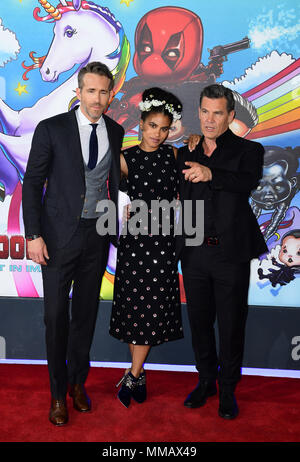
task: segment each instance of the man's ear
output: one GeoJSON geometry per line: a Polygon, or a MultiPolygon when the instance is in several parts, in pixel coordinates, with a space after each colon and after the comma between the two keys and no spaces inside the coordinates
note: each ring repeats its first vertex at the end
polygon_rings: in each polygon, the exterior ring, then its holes
{"type": "Polygon", "coordinates": [[[236,115],[234,110],[232,110],[231,112],[230,110],[229,117],[229,121],[230,119],[229,125],[232,123],[235,117],[235,115],[236,115]]]}
{"type": "Polygon", "coordinates": [[[81,99],[81,92],[80,88],[76,88],[76,95],[79,100],[81,99]]]}

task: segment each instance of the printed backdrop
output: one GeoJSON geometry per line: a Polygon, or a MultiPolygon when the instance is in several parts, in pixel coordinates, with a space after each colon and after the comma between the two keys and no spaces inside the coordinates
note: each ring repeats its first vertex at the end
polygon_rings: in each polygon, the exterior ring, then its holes
{"type": "MultiPolygon", "coordinates": [[[[300,5],[293,0],[237,2],[233,0],[192,1],[133,0],[81,1],[11,0],[0,4],[0,12],[0,296],[39,297],[43,295],[40,267],[27,258],[21,207],[23,178],[28,158],[33,131],[39,120],[71,109],[76,103],[77,74],[80,67],[89,61],[98,60],[107,63],[115,77],[116,95],[108,110],[108,114],[123,125],[126,131],[124,146],[130,146],[139,142],[138,123],[140,114],[137,106],[144,88],[156,85],[168,89],[178,95],[184,106],[183,118],[172,127],[168,142],[180,147],[189,133],[200,133],[197,111],[200,90],[208,84],[215,82],[222,83],[234,90],[236,102],[236,119],[230,128],[238,135],[261,142],[266,150],[263,180],[252,194],[250,202],[267,242],[269,253],[252,262],[249,303],[254,305],[275,306],[299,306],[300,248],[300,138],[299,13],[300,5]]],[[[112,247],[100,294],[101,298],[111,300],[113,289],[116,249],[112,247]]],[[[186,297],[182,287],[182,301],[186,297]]],[[[127,198],[121,195],[121,204],[127,198]]]]}

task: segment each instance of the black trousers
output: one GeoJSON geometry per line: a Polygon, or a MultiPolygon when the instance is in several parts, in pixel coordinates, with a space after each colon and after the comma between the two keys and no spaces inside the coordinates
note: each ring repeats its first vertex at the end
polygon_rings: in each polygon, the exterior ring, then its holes
{"type": "Polygon", "coordinates": [[[204,244],[198,247],[185,247],[181,261],[184,285],[186,294],[187,306],[192,338],[192,343],[199,377],[205,379],[217,379],[221,387],[233,390],[240,378],[244,346],[245,328],[248,309],[247,305],[250,270],[250,262],[242,263],[233,263],[226,260],[223,256],[220,246],[210,246],[204,244]],[[218,324],[219,342],[219,350],[217,353],[215,330],[215,320],[218,324]]]}
{"type": "Polygon", "coordinates": [[[96,231],[96,220],[86,220],[82,219],[76,232],[66,247],[62,249],[49,251],[50,259],[47,266],[42,267],[44,295],[44,317],[46,329],[46,345],[51,394],[54,399],[64,399],[66,395],[68,384],[84,383],[88,375],[89,367],[89,357],[98,311],[101,282],[107,263],[109,244],[108,236],[99,236],[96,231]],[[71,308],[69,296],[72,286],[72,299],[71,308]]]}

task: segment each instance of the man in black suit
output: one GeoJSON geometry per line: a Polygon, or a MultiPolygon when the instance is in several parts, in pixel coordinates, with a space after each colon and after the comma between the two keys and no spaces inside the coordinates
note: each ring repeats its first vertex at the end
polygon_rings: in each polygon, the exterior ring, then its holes
{"type": "MultiPolygon", "coordinates": [[[[186,200],[204,200],[204,242],[196,246],[186,244],[184,235],[178,238],[178,255],[181,261],[193,347],[199,376],[199,382],[195,390],[190,393],[184,403],[186,407],[194,408],[202,406],[208,397],[217,393],[216,379],[219,385],[219,416],[232,420],[239,413],[234,393],[235,388],[240,378],[240,370],[242,364],[250,270],[250,261],[268,250],[249,203],[250,191],[257,187],[262,171],[264,149],[260,144],[235,136],[229,128],[234,119],[234,100],[231,90],[215,83],[201,92],[199,114],[202,136],[199,144],[192,153],[187,147],[180,148],[178,152],[179,171],[181,172],[181,204],[186,200]],[[218,323],[219,341],[219,354],[217,354],[214,326],[216,318],[218,323]]],[[[195,227],[196,221],[195,211],[191,218],[195,227]]]]}
{"type": "Polygon", "coordinates": [[[124,131],[122,127],[104,114],[113,94],[113,77],[106,65],[94,61],[79,71],[77,95],[81,105],[66,113],[41,121],[36,127],[23,184],[23,214],[29,257],[34,261],[42,265],[45,315],[47,356],[52,400],[48,419],[55,425],[64,425],[68,420],[66,397],[68,386],[75,410],[83,412],[91,410],[91,403],[84,386],[89,371],[89,354],[94,332],[98,308],[101,283],[106,266],[110,242],[116,243],[117,230],[115,236],[101,235],[96,232],[96,222],[100,215],[97,205],[108,198],[117,205],[120,176],[120,154],[124,131]],[[69,297],[72,283],[72,308],[69,317],[69,297]]]}

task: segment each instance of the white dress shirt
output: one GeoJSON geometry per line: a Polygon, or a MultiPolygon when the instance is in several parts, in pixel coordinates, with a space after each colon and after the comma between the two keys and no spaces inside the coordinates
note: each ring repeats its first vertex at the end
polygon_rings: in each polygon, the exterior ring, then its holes
{"type": "MultiPolygon", "coordinates": [[[[82,153],[85,164],[87,165],[89,160],[89,142],[92,129],[91,123],[88,119],[82,112],[80,107],[75,111],[76,115],[78,124],[81,143],[82,153]]],[[[96,131],[97,132],[98,146],[98,157],[97,164],[99,163],[106,153],[109,147],[109,144],[107,132],[106,125],[103,117],[101,116],[98,121],[93,122],[98,124],[96,131]]]]}

